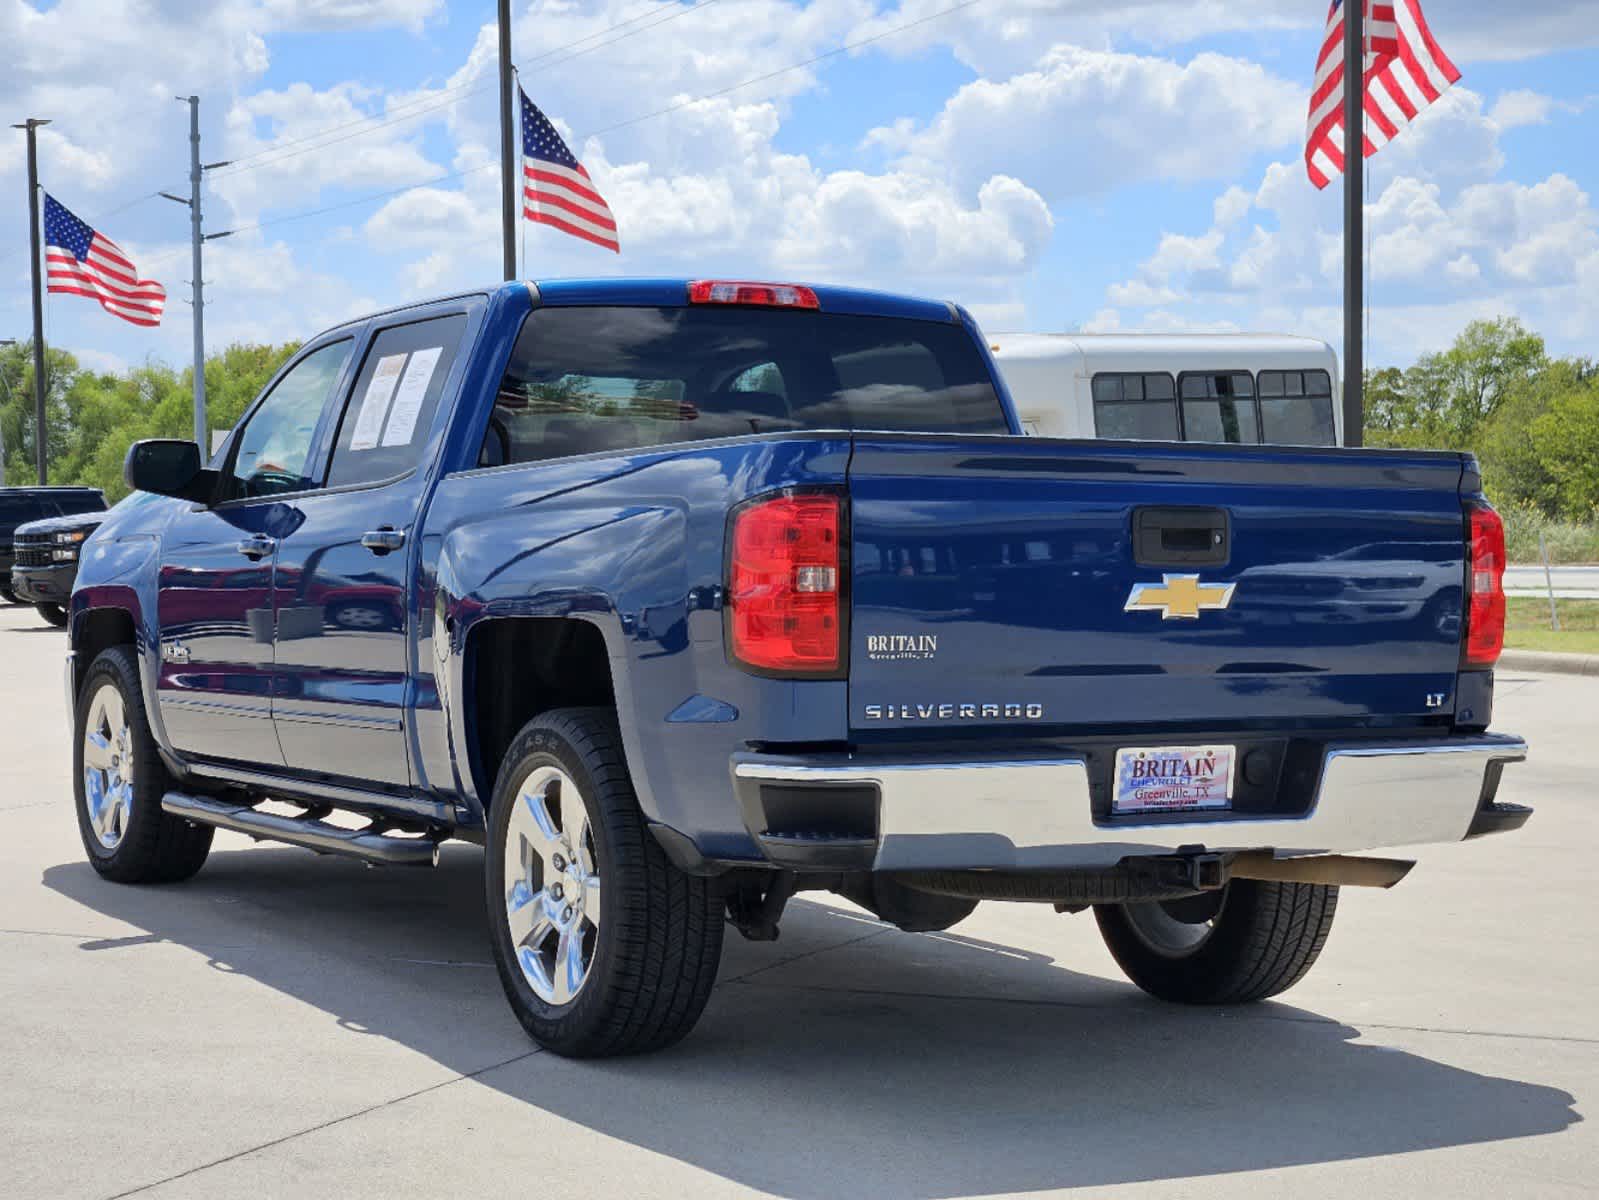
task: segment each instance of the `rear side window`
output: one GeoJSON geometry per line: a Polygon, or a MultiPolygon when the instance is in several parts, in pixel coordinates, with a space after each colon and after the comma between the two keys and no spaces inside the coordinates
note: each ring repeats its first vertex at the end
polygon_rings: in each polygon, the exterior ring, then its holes
{"type": "Polygon", "coordinates": [[[1260,442],[1260,428],[1254,393],[1254,379],[1247,371],[1184,373],[1179,380],[1182,408],[1183,435],[1185,441],[1253,444],[1260,442]]]}
{"type": "Polygon", "coordinates": [[[1094,401],[1096,434],[1099,438],[1138,440],[1178,440],[1179,434],[1175,384],[1170,374],[1102,373],[1095,376],[1092,383],[1094,401]]]}
{"type": "Polygon", "coordinates": [[[807,312],[728,308],[558,307],[538,310],[526,319],[504,378],[479,462],[494,465],[750,434],[817,429],[984,433],[1007,433],[1004,413],[990,375],[968,331],[956,324],[807,312]]]}
{"type": "Polygon", "coordinates": [[[1330,373],[1324,370],[1263,371],[1258,376],[1261,422],[1265,442],[1277,444],[1329,446],[1336,445],[1336,431],[1330,373]]]}
{"type": "Polygon", "coordinates": [[[351,486],[394,478],[414,468],[428,435],[465,328],[466,315],[459,314],[383,329],[374,336],[342,417],[327,479],[328,487],[351,486]]]}

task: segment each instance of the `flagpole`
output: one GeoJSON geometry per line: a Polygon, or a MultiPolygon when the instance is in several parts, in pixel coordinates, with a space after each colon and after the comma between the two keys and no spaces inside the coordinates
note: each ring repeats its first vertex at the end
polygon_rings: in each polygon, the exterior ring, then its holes
{"type": "Polygon", "coordinates": [[[47,481],[46,374],[46,349],[44,341],[43,308],[43,290],[36,133],[37,127],[51,123],[46,119],[27,118],[25,122],[12,127],[26,130],[27,182],[29,197],[32,297],[34,379],[35,388],[36,456],[38,484],[45,487],[47,481]]]}
{"type": "Polygon", "coordinates": [[[504,279],[508,281],[517,278],[516,225],[517,220],[515,158],[517,141],[514,136],[511,19],[510,0],[499,0],[498,9],[502,198],[502,234],[504,279]]]}
{"type": "Polygon", "coordinates": [[[1364,0],[1344,0],[1344,275],[1344,382],[1343,403],[1344,445],[1354,447],[1363,445],[1364,422],[1363,403],[1364,363],[1363,329],[1364,279],[1364,209],[1363,204],[1365,63],[1364,40],[1364,0]]]}

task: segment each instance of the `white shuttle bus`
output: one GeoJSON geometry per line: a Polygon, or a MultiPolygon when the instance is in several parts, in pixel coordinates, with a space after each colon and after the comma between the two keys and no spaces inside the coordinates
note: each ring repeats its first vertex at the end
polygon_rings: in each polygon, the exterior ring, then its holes
{"type": "Polygon", "coordinates": [[[1035,436],[1325,446],[1344,444],[1337,357],[1331,346],[1313,338],[1262,334],[1177,335],[1020,333],[991,335],[988,340],[1026,431],[1035,436]]]}

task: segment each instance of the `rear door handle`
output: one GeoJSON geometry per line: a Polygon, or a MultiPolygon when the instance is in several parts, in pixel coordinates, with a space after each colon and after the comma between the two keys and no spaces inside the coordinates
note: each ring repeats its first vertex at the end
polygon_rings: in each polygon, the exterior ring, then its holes
{"type": "Polygon", "coordinates": [[[255,535],[238,543],[237,548],[238,552],[253,561],[257,561],[272,554],[277,545],[277,540],[263,535],[255,535]]]}
{"type": "Polygon", "coordinates": [[[405,541],[405,531],[386,526],[363,534],[361,544],[376,555],[382,556],[402,548],[405,541]]]}

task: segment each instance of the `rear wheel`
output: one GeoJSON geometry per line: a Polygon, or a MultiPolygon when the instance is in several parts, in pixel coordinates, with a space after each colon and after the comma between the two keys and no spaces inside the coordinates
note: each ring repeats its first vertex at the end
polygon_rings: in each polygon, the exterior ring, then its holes
{"type": "Polygon", "coordinates": [[[562,709],[542,715],[525,726],[505,754],[491,805],[485,876],[494,955],[505,992],[518,1018],[536,1042],[562,1055],[592,1057],[643,1052],[669,1046],[689,1033],[708,1001],[719,963],[723,935],[722,898],[711,880],[689,876],[674,867],[647,830],[628,776],[613,715],[597,709],[562,709]]]}
{"type": "Polygon", "coordinates": [[[1178,900],[1097,906],[1095,912],[1102,935],[1114,958],[1134,984],[1160,999],[1190,1004],[1238,1004],[1266,999],[1289,989],[1309,971],[1325,944],[1336,910],[1338,887],[1233,879],[1222,891],[1178,900]]]}
{"type": "Polygon", "coordinates": [[[37,613],[50,624],[59,627],[64,627],[67,622],[67,614],[60,604],[52,603],[36,603],[34,606],[37,613]]]}
{"type": "Polygon", "coordinates": [[[189,878],[202,867],[212,843],[213,828],[194,825],[161,809],[161,800],[173,781],[161,760],[146,717],[135,654],[129,646],[115,646],[98,655],[86,672],[76,705],[74,749],[74,786],[80,835],[93,868],[105,878],[124,883],[172,882],[189,878]]]}

